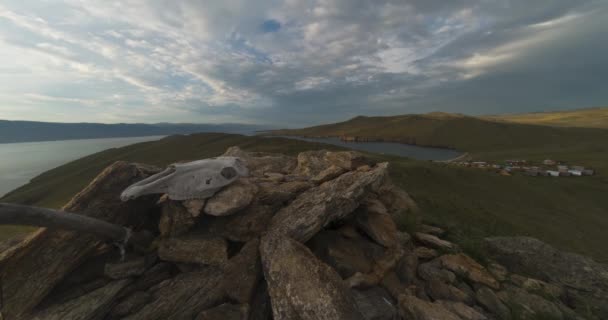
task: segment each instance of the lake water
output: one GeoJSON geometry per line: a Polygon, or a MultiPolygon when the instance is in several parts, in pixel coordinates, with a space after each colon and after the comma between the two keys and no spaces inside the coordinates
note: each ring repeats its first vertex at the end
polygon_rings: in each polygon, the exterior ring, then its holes
{"type": "Polygon", "coordinates": [[[107,149],[120,147],[140,142],[158,140],[164,136],[150,136],[146,137],[112,138],[77,140],[54,141],[0,144],[0,197],[10,191],[29,182],[33,178],[46,171],[82,157],[107,149]]]}
{"type": "Polygon", "coordinates": [[[289,136],[284,136],[285,138],[289,138],[313,142],[325,143],[352,149],[382,154],[393,155],[420,160],[430,160],[441,161],[453,159],[463,154],[456,150],[441,148],[426,147],[388,142],[345,142],[338,138],[313,138],[289,136]]]}

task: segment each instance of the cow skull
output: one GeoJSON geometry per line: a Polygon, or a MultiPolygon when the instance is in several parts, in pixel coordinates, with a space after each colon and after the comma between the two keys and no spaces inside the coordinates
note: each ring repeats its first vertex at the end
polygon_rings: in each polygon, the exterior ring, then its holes
{"type": "Polygon", "coordinates": [[[121,200],[126,201],[136,198],[143,195],[166,193],[170,199],[176,200],[203,199],[209,198],[222,188],[237,180],[239,177],[248,175],[248,170],[244,163],[240,158],[234,157],[218,157],[185,163],[172,164],[163,171],[134,184],[125,189],[121,195],[121,200]]]}

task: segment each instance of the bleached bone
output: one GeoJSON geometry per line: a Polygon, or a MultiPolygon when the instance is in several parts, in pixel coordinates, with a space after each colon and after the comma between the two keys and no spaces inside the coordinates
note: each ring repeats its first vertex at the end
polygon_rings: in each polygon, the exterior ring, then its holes
{"type": "Polygon", "coordinates": [[[95,219],[87,216],[44,208],[34,207],[14,204],[0,203],[0,225],[22,225],[44,227],[51,229],[59,229],[82,232],[87,234],[91,234],[101,238],[110,240],[118,244],[124,245],[131,244],[141,248],[146,248],[154,238],[151,233],[145,231],[132,233],[130,229],[101,220],[95,219]]]}
{"type": "Polygon", "coordinates": [[[170,199],[175,200],[204,199],[211,197],[222,188],[237,180],[239,177],[248,175],[248,170],[244,162],[240,158],[234,157],[219,157],[184,163],[173,164],[163,171],[134,184],[125,189],[121,195],[121,199],[125,201],[149,194],[159,194],[163,193],[167,194],[170,199]]]}

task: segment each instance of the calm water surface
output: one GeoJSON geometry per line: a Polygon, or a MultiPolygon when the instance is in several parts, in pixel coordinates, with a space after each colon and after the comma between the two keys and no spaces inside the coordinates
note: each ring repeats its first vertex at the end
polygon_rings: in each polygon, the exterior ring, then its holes
{"type": "Polygon", "coordinates": [[[400,156],[420,160],[431,160],[440,161],[453,159],[463,154],[458,151],[450,149],[427,147],[388,142],[345,142],[337,138],[312,138],[289,136],[284,136],[285,138],[289,138],[313,142],[326,143],[352,149],[375,153],[400,156]]]}
{"type": "Polygon", "coordinates": [[[120,147],[140,142],[158,140],[164,136],[149,136],[146,137],[112,138],[76,140],[36,142],[18,143],[0,144],[0,196],[20,186],[25,184],[38,175],[48,170],[88,155],[101,151],[112,148],[120,147]]]}

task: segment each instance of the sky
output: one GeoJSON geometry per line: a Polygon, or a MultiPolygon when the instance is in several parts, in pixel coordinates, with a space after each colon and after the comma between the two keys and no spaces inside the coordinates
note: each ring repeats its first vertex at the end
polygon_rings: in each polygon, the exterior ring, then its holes
{"type": "Polygon", "coordinates": [[[0,119],[72,122],[145,122],[250,123],[294,127],[345,120],[358,115],[388,115],[440,111],[473,114],[491,114],[568,109],[608,105],[608,0],[309,0],[182,0],[87,1],[83,0],[0,0],[0,119]]]}

